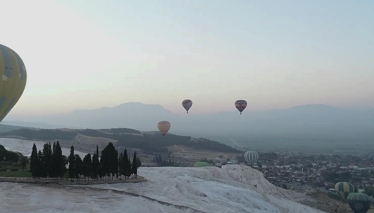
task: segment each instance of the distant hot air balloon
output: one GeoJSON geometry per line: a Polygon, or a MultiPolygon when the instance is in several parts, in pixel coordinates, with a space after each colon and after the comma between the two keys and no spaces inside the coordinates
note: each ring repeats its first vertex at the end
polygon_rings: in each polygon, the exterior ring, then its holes
{"type": "Polygon", "coordinates": [[[16,52],[9,48],[5,46],[0,44],[0,105],[0,123],[4,118],[16,104],[20,98],[24,90],[26,85],[27,75],[25,66],[21,58],[16,52]]]}
{"type": "Polygon", "coordinates": [[[164,137],[165,135],[169,130],[171,125],[170,124],[168,121],[160,121],[158,124],[158,128],[162,133],[164,137]]]}
{"type": "Polygon", "coordinates": [[[350,193],[347,198],[349,205],[354,212],[355,213],[365,213],[369,210],[371,203],[369,196],[363,193],[350,193]]]}
{"type": "Polygon", "coordinates": [[[346,200],[349,194],[355,191],[354,187],[351,183],[345,182],[339,182],[335,184],[335,189],[342,198],[344,200],[346,200]]]}
{"type": "Polygon", "coordinates": [[[188,110],[191,108],[192,104],[193,104],[191,100],[187,99],[186,99],[184,100],[183,100],[182,105],[186,110],[188,115],[188,110]]]}
{"type": "Polygon", "coordinates": [[[259,157],[259,154],[255,151],[248,151],[244,153],[244,159],[249,163],[247,164],[252,165],[254,164],[258,161],[259,157]]]}
{"type": "Polygon", "coordinates": [[[235,103],[236,108],[239,110],[240,114],[242,114],[242,113],[247,106],[247,102],[244,100],[237,100],[235,103]]]}

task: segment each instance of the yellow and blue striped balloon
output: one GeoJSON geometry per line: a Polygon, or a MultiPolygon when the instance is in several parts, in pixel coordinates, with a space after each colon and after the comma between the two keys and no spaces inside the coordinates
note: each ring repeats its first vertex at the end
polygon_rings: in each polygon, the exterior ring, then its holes
{"type": "Polygon", "coordinates": [[[16,52],[9,48],[5,46],[0,44],[0,123],[4,118],[16,104],[20,98],[25,88],[27,79],[27,75],[25,66],[21,58],[16,52]]]}
{"type": "Polygon", "coordinates": [[[354,187],[351,183],[345,182],[339,182],[335,184],[335,189],[343,199],[343,200],[347,200],[348,195],[353,192],[354,192],[354,187]]]}

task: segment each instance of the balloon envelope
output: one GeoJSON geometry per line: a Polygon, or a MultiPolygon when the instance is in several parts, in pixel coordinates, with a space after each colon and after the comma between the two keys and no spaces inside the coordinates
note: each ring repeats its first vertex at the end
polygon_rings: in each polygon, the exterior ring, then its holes
{"type": "Polygon", "coordinates": [[[255,151],[248,151],[244,153],[244,159],[249,163],[247,164],[252,165],[254,164],[258,161],[259,157],[259,154],[255,151]]]}
{"type": "Polygon", "coordinates": [[[356,213],[365,213],[369,210],[371,203],[369,196],[363,193],[350,193],[347,198],[349,206],[350,206],[352,210],[356,213]]]}
{"type": "Polygon", "coordinates": [[[186,99],[184,100],[183,100],[182,105],[186,110],[188,114],[188,111],[191,107],[193,103],[192,102],[191,100],[187,99],[186,99]]]}
{"type": "Polygon", "coordinates": [[[354,192],[354,187],[351,183],[345,182],[339,182],[335,184],[335,189],[338,193],[343,199],[344,200],[346,200],[349,194],[353,192],[354,192]]]}
{"type": "Polygon", "coordinates": [[[162,133],[164,135],[165,137],[165,135],[169,130],[171,125],[170,124],[168,121],[160,121],[158,124],[158,128],[162,133]]]}
{"type": "Polygon", "coordinates": [[[239,110],[240,114],[242,113],[247,106],[247,102],[244,100],[237,100],[235,103],[235,107],[239,110]]]}
{"type": "Polygon", "coordinates": [[[0,44],[0,123],[4,118],[10,111],[15,105],[21,97],[26,85],[27,75],[25,66],[21,58],[16,52],[9,48],[5,46],[0,44]]]}

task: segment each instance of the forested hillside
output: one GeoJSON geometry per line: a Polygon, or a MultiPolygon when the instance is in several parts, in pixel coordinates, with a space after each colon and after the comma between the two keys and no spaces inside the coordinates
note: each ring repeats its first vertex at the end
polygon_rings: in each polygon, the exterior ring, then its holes
{"type": "Polygon", "coordinates": [[[98,130],[90,129],[71,130],[63,129],[39,129],[41,130],[25,129],[14,130],[0,134],[1,137],[20,136],[27,139],[42,140],[73,140],[79,134],[94,137],[99,137],[106,138],[118,141],[116,145],[141,149],[147,151],[166,153],[168,152],[167,146],[180,145],[196,149],[223,152],[238,153],[242,152],[226,145],[206,139],[194,139],[189,136],[182,136],[170,134],[166,135],[165,137],[158,133],[154,134],[153,133],[147,134],[136,130],[124,128],[117,128],[113,129],[102,129],[98,130]]]}
{"type": "Polygon", "coordinates": [[[9,151],[4,148],[4,146],[0,145],[0,161],[17,162],[18,162],[19,158],[19,155],[17,153],[9,151]]]}
{"type": "Polygon", "coordinates": [[[8,125],[0,124],[0,133],[8,132],[14,130],[23,128],[23,127],[8,125]]]}

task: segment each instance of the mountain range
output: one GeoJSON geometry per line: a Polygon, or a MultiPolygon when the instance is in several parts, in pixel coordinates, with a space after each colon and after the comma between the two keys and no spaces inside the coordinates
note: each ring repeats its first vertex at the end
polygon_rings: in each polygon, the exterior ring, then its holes
{"type": "MultiPolygon", "coordinates": [[[[157,123],[165,119],[171,123],[170,133],[185,135],[189,135],[193,137],[203,137],[227,143],[230,138],[239,142],[239,146],[245,146],[249,143],[255,144],[263,141],[278,142],[286,142],[293,143],[296,141],[337,143],[337,142],[366,144],[374,141],[374,110],[362,111],[349,110],[327,105],[305,105],[297,106],[287,109],[255,112],[251,111],[244,111],[241,116],[238,111],[221,112],[212,114],[198,115],[193,115],[193,107],[189,114],[174,114],[163,107],[159,105],[144,104],[131,102],[122,104],[114,107],[104,107],[99,109],[89,110],[76,110],[69,113],[58,115],[33,118],[33,122],[39,122],[40,128],[46,128],[46,125],[51,124],[55,126],[50,128],[58,128],[67,127],[100,129],[105,128],[114,128],[123,127],[137,129],[141,131],[153,131],[157,130],[157,123]]],[[[20,122],[3,122],[6,124],[29,126],[29,124],[20,122]]],[[[34,123],[33,127],[39,127],[34,123]]]]}

